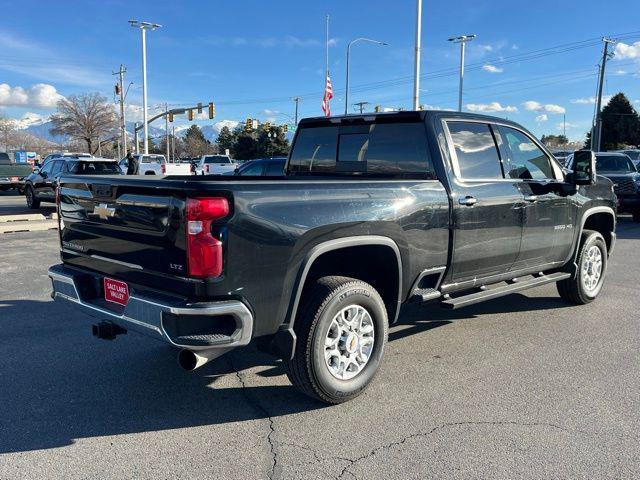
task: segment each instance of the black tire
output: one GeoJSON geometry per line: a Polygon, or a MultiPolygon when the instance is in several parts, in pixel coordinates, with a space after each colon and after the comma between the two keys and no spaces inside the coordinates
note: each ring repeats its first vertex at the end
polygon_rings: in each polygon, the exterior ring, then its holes
{"type": "Polygon", "coordinates": [[[558,291],[562,299],[568,302],[576,304],[586,304],[592,302],[597,297],[601,290],[605,280],[607,265],[607,248],[606,243],[603,237],[598,231],[586,230],[582,233],[576,264],[578,269],[570,278],[561,281],[557,283],[558,291]],[[589,250],[595,246],[600,250],[601,260],[602,264],[600,276],[594,288],[588,289],[583,282],[585,262],[589,262],[588,255],[589,250]]]}
{"type": "Polygon", "coordinates": [[[632,212],[632,218],[633,222],[638,223],[640,223],[640,209],[634,209],[632,212]]]}
{"type": "Polygon", "coordinates": [[[294,328],[297,338],[294,358],[286,363],[288,377],[293,384],[308,396],[329,404],[338,404],[354,398],[364,391],[371,382],[382,360],[387,339],[388,329],[388,319],[384,302],[378,293],[371,285],[356,279],[338,276],[327,276],[319,279],[302,300],[301,310],[294,324],[294,328]],[[372,349],[367,361],[360,372],[350,379],[340,379],[332,374],[325,360],[325,340],[335,316],[342,310],[351,306],[363,307],[372,319],[374,340],[372,349]]]}
{"type": "Polygon", "coordinates": [[[36,196],[34,191],[32,187],[30,185],[26,187],[26,193],[25,191],[26,198],[26,202],[29,209],[38,209],[40,206],[40,201],[36,196]]]}

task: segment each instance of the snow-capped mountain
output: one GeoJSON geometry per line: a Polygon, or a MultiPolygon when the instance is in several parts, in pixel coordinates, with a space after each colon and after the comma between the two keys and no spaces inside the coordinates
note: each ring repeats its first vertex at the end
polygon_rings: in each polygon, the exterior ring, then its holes
{"type": "MultiPolygon", "coordinates": [[[[49,116],[45,116],[35,113],[27,112],[20,118],[13,120],[15,128],[25,131],[37,137],[57,143],[65,143],[67,139],[61,136],[55,136],[50,133],[50,130],[53,126],[49,116]]],[[[199,125],[206,139],[214,143],[222,129],[226,126],[233,130],[240,122],[232,120],[222,120],[212,124],[199,125]]],[[[162,138],[165,134],[165,126],[164,122],[157,122],[157,125],[149,125],[149,134],[151,138],[158,139],[162,138]]],[[[192,123],[182,123],[175,126],[175,131],[177,136],[183,136],[192,123]]],[[[126,122],[126,129],[130,138],[134,139],[134,130],[135,122],[126,122]]],[[[170,125],[170,132],[174,125],[170,125]]]]}

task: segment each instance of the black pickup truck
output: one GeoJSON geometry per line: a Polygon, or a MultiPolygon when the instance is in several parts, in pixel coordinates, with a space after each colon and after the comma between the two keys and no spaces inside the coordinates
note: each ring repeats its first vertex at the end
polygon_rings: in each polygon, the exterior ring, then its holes
{"type": "Polygon", "coordinates": [[[561,298],[580,305],[594,300],[603,286],[608,257],[615,246],[616,201],[610,180],[596,176],[594,154],[589,151],[576,152],[573,171],[563,170],[546,148],[521,126],[506,120],[472,114],[430,111],[304,119],[300,122],[283,177],[170,176],[156,179],[68,176],[60,180],[59,196],[61,264],[50,267],[54,299],[78,303],[85,311],[103,320],[92,327],[96,337],[109,339],[133,329],[179,347],[179,363],[189,371],[230,350],[252,342],[284,359],[290,380],[310,396],[335,404],[357,396],[371,381],[383,358],[389,325],[397,320],[402,303],[436,301],[446,308],[457,308],[556,281],[561,298]]]}

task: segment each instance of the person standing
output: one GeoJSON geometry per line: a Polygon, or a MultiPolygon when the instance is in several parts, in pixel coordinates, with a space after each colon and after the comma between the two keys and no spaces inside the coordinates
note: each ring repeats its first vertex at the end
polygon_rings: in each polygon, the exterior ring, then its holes
{"type": "Polygon", "coordinates": [[[137,159],[133,156],[131,152],[129,151],[126,158],[127,160],[127,170],[126,174],[129,175],[137,175],[139,170],[139,167],[137,159]]]}

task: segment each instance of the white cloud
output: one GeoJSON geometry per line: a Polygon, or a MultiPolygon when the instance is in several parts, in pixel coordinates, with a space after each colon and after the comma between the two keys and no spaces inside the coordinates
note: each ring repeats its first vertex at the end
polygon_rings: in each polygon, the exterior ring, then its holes
{"type": "MultiPolygon", "coordinates": [[[[596,102],[596,98],[592,96],[593,97],[589,97],[574,99],[570,100],[571,103],[576,104],[589,104],[594,105],[596,102]]],[[[608,95],[610,96],[603,96],[602,101],[604,103],[608,103],[612,96],[608,95]]]]}
{"type": "Polygon", "coordinates": [[[12,87],[5,83],[0,84],[0,105],[7,107],[45,108],[54,108],[59,100],[65,98],[57,92],[56,88],[51,85],[42,83],[36,84],[26,88],[18,86],[12,87]]]}
{"type": "Polygon", "coordinates": [[[499,67],[490,64],[486,64],[481,68],[485,71],[492,73],[501,73],[505,70],[503,68],[499,67]]]}
{"type": "Polygon", "coordinates": [[[556,124],[556,130],[558,131],[562,131],[566,128],[567,129],[577,128],[580,126],[579,125],[572,123],[568,122],[564,123],[562,122],[560,122],[556,124]]]}
{"type": "Polygon", "coordinates": [[[535,122],[544,122],[548,121],[548,115],[546,114],[542,114],[537,116],[536,116],[535,120],[537,121],[535,122]]]}
{"type": "Polygon", "coordinates": [[[531,101],[531,100],[523,103],[524,108],[529,111],[542,112],[553,114],[563,114],[567,111],[565,108],[555,104],[542,104],[536,101],[531,101]]]}
{"type": "Polygon", "coordinates": [[[507,105],[503,106],[498,102],[492,102],[488,104],[467,104],[466,107],[469,111],[476,112],[483,112],[487,113],[494,112],[505,112],[510,113],[518,111],[517,107],[507,105]]]}
{"type": "Polygon", "coordinates": [[[630,45],[626,44],[622,42],[616,44],[614,52],[615,55],[614,58],[619,60],[628,59],[640,59],[640,40],[630,45]]]}
{"type": "Polygon", "coordinates": [[[277,110],[266,109],[262,110],[261,114],[265,116],[272,116],[276,115],[280,113],[278,110],[277,110]]]}

